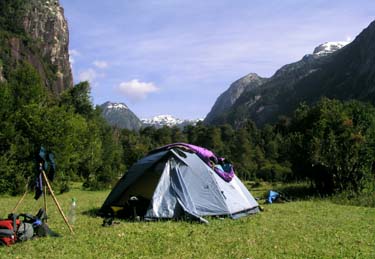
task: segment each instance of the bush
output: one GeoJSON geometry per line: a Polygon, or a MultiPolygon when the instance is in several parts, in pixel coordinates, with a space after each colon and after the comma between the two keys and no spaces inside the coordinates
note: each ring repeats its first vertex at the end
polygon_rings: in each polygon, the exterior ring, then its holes
{"type": "Polygon", "coordinates": [[[375,110],[372,106],[355,101],[345,103],[334,100],[323,99],[314,107],[301,106],[296,112],[291,124],[287,143],[289,143],[289,158],[292,163],[293,172],[302,179],[306,177],[314,181],[316,187],[320,192],[329,193],[347,191],[352,191],[359,194],[367,185],[375,182],[373,168],[375,153],[375,110]]]}
{"type": "Polygon", "coordinates": [[[345,205],[359,206],[370,207],[375,207],[375,199],[374,192],[366,192],[356,193],[348,191],[343,192],[335,195],[331,197],[331,200],[335,203],[345,205]]]}
{"type": "Polygon", "coordinates": [[[264,165],[257,171],[256,176],[258,179],[262,179],[263,181],[278,182],[285,182],[289,181],[292,177],[292,171],[290,167],[290,165],[286,164],[287,165],[282,165],[278,163],[274,163],[270,162],[271,163],[267,163],[264,165]]]}

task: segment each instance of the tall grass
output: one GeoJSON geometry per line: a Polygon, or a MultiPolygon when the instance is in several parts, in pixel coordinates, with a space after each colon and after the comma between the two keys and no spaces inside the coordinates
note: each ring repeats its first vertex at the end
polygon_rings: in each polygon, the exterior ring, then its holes
{"type": "Polygon", "coordinates": [[[367,207],[371,207],[375,208],[375,193],[373,192],[354,193],[350,192],[344,192],[331,197],[332,202],[339,204],[345,205],[360,206],[367,207]]]}

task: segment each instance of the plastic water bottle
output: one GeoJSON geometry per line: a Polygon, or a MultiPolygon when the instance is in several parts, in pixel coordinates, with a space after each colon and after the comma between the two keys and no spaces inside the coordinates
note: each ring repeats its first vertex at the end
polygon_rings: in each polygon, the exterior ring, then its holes
{"type": "Polygon", "coordinates": [[[76,219],[76,206],[77,208],[76,198],[72,198],[72,201],[70,206],[69,211],[68,217],[69,223],[73,225],[75,223],[76,219]]]}

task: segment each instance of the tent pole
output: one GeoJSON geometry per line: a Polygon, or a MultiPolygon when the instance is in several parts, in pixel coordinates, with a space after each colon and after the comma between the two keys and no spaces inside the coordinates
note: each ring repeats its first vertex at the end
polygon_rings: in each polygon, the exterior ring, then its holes
{"type": "Polygon", "coordinates": [[[47,177],[44,171],[45,170],[40,171],[42,172],[43,177],[51,195],[52,196],[55,203],[59,211],[63,218],[71,233],[74,234],[73,228],[72,227],[69,223],[60,205],[57,200],[51,187],[47,177]]]}

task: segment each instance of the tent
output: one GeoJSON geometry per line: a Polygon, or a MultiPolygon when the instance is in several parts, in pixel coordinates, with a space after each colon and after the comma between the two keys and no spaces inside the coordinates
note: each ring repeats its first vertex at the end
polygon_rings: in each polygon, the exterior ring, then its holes
{"type": "MultiPolygon", "coordinates": [[[[119,217],[130,217],[140,216],[146,220],[163,219],[172,219],[186,217],[198,219],[205,222],[203,216],[228,216],[232,218],[236,218],[258,212],[258,204],[244,185],[234,173],[229,179],[218,173],[208,164],[209,158],[199,151],[209,151],[203,148],[183,143],[177,143],[154,150],[134,164],[115,186],[105,201],[100,210],[101,215],[115,214],[119,217]]],[[[212,152],[207,155],[215,156],[212,152]]]]}

